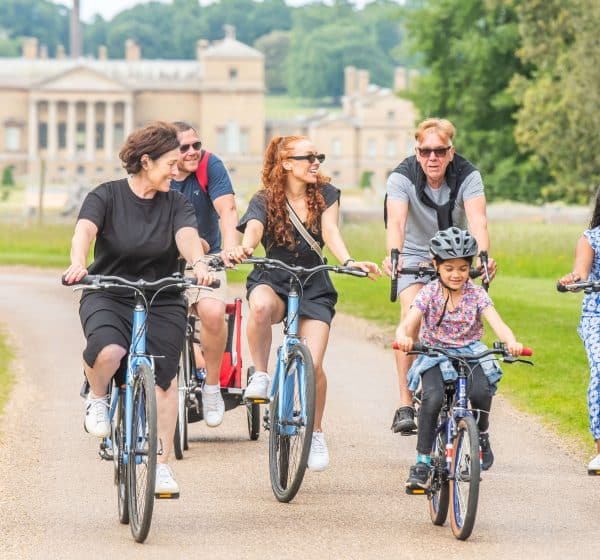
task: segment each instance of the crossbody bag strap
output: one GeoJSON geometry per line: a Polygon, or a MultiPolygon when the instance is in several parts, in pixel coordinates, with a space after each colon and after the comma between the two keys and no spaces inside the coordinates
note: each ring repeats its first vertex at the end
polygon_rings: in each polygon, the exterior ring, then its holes
{"type": "Polygon", "coordinates": [[[303,238],[309,245],[312,250],[318,255],[322,263],[324,262],[324,259],[322,251],[317,241],[315,240],[304,226],[292,207],[288,201],[286,201],[286,205],[291,222],[303,238]]]}

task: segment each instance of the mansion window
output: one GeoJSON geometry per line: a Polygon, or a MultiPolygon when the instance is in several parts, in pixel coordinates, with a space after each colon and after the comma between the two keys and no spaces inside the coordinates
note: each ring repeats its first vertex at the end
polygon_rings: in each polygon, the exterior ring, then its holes
{"type": "Polygon", "coordinates": [[[226,127],[221,127],[217,129],[217,149],[219,153],[238,155],[247,155],[249,152],[249,133],[248,129],[240,128],[238,122],[230,121],[226,127]]]}
{"type": "Polygon", "coordinates": [[[12,125],[7,125],[5,129],[5,151],[19,151],[21,148],[21,127],[12,125]]]}
{"type": "Polygon", "coordinates": [[[105,127],[104,123],[98,123],[100,122],[96,123],[95,132],[95,145],[96,149],[103,149],[104,147],[104,131],[105,127]]]}
{"type": "Polygon", "coordinates": [[[58,125],[58,148],[61,149],[65,149],[67,146],[67,124],[64,122],[59,122],[58,125]]]}
{"type": "Polygon", "coordinates": [[[76,147],[77,151],[81,152],[81,151],[85,150],[86,140],[86,129],[85,122],[78,122],[76,126],[76,147]]]}
{"type": "Polygon", "coordinates": [[[38,122],[38,149],[46,149],[48,146],[48,127],[47,123],[43,122],[38,122]]]}
{"type": "Polygon", "coordinates": [[[386,156],[389,157],[396,157],[397,155],[397,143],[395,139],[391,138],[389,138],[386,142],[386,156]]]}
{"type": "Polygon", "coordinates": [[[332,155],[334,156],[338,156],[342,155],[342,143],[340,139],[338,138],[333,138],[332,141],[332,155]]]}
{"type": "Polygon", "coordinates": [[[229,68],[229,77],[230,81],[234,81],[236,80],[238,76],[238,72],[237,68],[229,68]]]}
{"type": "Polygon", "coordinates": [[[371,158],[376,156],[377,154],[377,143],[376,139],[372,138],[369,138],[367,142],[367,156],[371,158]]]}
{"type": "Polygon", "coordinates": [[[124,142],[125,138],[124,137],[124,127],[123,123],[115,123],[114,128],[114,143],[112,147],[111,145],[111,150],[115,145],[117,146],[121,146],[124,142]]]}

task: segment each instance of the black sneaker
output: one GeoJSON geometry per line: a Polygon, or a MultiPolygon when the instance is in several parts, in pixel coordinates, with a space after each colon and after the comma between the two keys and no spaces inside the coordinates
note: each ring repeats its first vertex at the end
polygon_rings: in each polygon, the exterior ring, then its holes
{"type": "Polygon", "coordinates": [[[429,480],[430,468],[427,464],[420,462],[415,465],[410,467],[409,476],[406,482],[406,489],[427,489],[429,480]]]}
{"type": "Polygon", "coordinates": [[[489,435],[487,432],[479,434],[479,444],[481,449],[482,455],[482,470],[486,471],[486,470],[490,469],[494,461],[494,456],[491,447],[489,439],[489,435]]]}
{"type": "Polygon", "coordinates": [[[404,435],[410,435],[415,433],[417,429],[417,426],[414,419],[415,415],[415,410],[410,406],[402,406],[396,410],[391,428],[394,433],[400,432],[404,435]]]}

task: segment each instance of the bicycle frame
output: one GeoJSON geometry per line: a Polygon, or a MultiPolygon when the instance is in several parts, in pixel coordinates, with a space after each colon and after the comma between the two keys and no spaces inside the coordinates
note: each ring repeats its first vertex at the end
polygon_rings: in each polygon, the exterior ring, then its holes
{"type": "MultiPolygon", "coordinates": [[[[298,289],[292,278],[290,282],[291,286],[287,301],[287,310],[283,341],[278,350],[278,356],[274,378],[271,388],[270,395],[271,401],[276,393],[286,396],[278,400],[278,417],[285,420],[284,433],[288,435],[295,435],[298,427],[290,416],[293,412],[293,391],[283,389],[285,385],[293,387],[293,378],[285,375],[289,350],[301,341],[298,335],[299,329],[299,318],[298,314],[299,300],[298,289]]],[[[303,375],[298,375],[300,400],[300,425],[304,425],[307,419],[305,396],[305,379],[303,375]]]]}

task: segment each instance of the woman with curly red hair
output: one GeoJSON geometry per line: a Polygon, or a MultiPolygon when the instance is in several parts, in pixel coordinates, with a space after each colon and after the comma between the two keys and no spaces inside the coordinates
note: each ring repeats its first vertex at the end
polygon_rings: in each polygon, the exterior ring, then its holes
{"type": "MultiPolygon", "coordinates": [[[[243,235],[242,245],[234,251],[234,258],[241,261],[262,242],[268,257],[280,260],[292,265],[311,267],[321,264],[321,257],[291,222],[290,214],[292,211],[321,248],[326,245],[339,262],[379,276],[380,272],[375,263],[354,261],[346,247],[338,227],[340,191],[329,183],[330,179],[319,172],[324,155],[318,153],[313,143],[304,136],[273,137],[266,151],[262,174],[263,188],[255,194],[238,226],[243,235]]],[[[327,381],[323,368],[323,359],[337,300],[337,293],[327,273],[321,272],[311,277],[305,284],[299,308],[300,324],[300,336],[305,339],[314,361],[316,384],[316,405],[314,431],[308,465],[312,470],[323,470],[328,466],[329,457],[321,426],[326,397],[327,381]]],[[[246,280],[250,314],[246,330],[251,356],[256,369],[246,389],[245,398],[266,398],[270,380],[267,369],[272,337],[271,326],[282,321],[285,315],[290,275],[284,271],[268,271],[254,269],[246,280]]]]}

